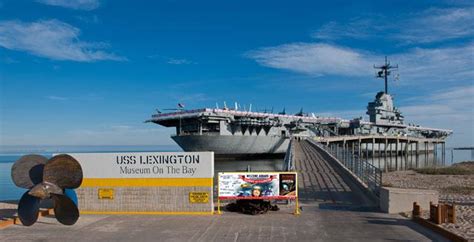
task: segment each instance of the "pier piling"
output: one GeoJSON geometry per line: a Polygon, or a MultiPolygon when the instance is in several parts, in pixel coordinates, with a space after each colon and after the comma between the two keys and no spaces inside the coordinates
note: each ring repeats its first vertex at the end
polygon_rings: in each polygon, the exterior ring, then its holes
{"type": "Polygon", "coordinates": [[[330,151],[340,156],[341,160],[348,162],[359,159],[363,159],[386,172],[394,170],[404,170],[414,168],[424,167],[433,165],[433,159],[436,164],[445,165],[445,144],[444,140],[435,138],[421,138],[401,136],[355,135],[353,136],[345,136],[323,137],[319,141],[326,145],[330,151]]]}

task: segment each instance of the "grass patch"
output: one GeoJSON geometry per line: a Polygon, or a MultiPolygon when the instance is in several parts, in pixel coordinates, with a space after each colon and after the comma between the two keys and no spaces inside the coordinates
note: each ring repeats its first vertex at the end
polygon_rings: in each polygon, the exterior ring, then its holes
{"type": "Polygon", "coordinates": [[[462,167],[468,169],[474,170],[474,161],[464,161],[462,162],[456,163],[451,166],[459,167],[462,167]]]}
{"type": "Polygon", "coordinates": [[[442,189],[443,191],[447,193],[453,193],[457,194],[470,195],[474,193],[474,187],[464,186],[455,185],[443,188],[442,189]]]}
{"type": "Polygon", "coordinates": [[[427,168],[421,168],[415,169],[416,172],[421,174],[436,175],[470,175],[474,174],[474,170],[459,166],[452,166],[448,167],[443,167],[435,168],[437,167],[427,168]]]}

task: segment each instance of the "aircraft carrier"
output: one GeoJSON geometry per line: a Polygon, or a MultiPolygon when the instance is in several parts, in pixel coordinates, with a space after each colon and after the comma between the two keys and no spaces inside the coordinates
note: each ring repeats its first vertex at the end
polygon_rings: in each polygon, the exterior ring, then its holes
{"type": "Polygon", "coordinates": [[[336,117],[322,117],[317,115],[300,112],[291,116],[283,112],[277,114],[266,112],[254,112],[250,110],[239,110],[238,105],[233,108],[206,108],[190,110],[186,110],[182,107],[172,112],[153,114],[151,119],[146,121],[155,123],[165,127],[175,127],[177,133],[171,137],[184,151],[214,151],[216,155],[237,156],[282,155],[286,152],[291,137],[309,137],[313,138],[349,135],[378,135],[444,139],[451,134],[452,130],[439,129],[404,123],[404,117],[399,109],[394,106],[393,98],[387,91],[387,78],[390,73],[391,65],[386,61],[384,65],[375,68],[380,69],[377,76],[385,79],[385,90],[376,94],[374,101],[368,103],[367,110],[369,117],[367,121],[360,118],[349,120],[336,117]]]}

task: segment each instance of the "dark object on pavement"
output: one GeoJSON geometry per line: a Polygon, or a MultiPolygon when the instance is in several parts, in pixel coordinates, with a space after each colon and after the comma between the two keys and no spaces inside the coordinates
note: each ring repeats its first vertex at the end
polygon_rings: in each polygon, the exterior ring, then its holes
{"type": "Polygon", "coordinates": [[[278,211],[279,209],[277,205],[271,205],[270,201],[258,200],[237,200],[236,203],[232,203],[227,205],[226,207],[228,211],[235,212],[239,212],[252,215],[263,214],[269,211],[278,211]]]}

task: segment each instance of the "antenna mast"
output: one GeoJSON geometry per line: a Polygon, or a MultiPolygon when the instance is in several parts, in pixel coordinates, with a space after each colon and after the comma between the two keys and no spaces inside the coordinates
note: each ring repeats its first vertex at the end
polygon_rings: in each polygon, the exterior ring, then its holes
{"type": "Polygon", "coordinates": [[[398,64],[394,66],[393,67],[387,59],[387,56],[385,56],[385,64],[381,66],[374,66],[375,69],[379,69],[379,71],[377,73],[376,78],[384,78],[385,84],[385,94],[388,94],[388,77],[391,73],[390,69],[398,69],[398,64]]]}

